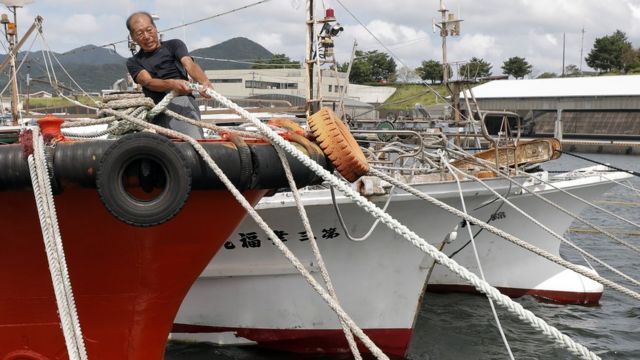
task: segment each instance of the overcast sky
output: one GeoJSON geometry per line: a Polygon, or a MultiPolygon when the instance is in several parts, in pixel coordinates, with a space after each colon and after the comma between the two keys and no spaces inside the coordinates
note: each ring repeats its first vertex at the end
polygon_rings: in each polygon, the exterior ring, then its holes
{"type": "MultiPolygon", "coordinates": [[[[560,73],[562,68],[563,33],[566,34],[566,64],[580,65],[581,43],[584,47],[583,58],[588,54],[596,38],[612,34],[617,28],[625,32],[635,48],[640,47],[640,0],[448,0],[445,5],[464,20],[460,37],[448,37],[449,61],[465,61],[474,56],[492,63],[494,75],[501,74],[501,64],[511,56],[524,57],[533,67],[534,76],[546,71],[560,73]],[[581,34],[584,27],[584,41],[581,34]]],[[[56,52],[64,52],[87,44],[102,45],[126,39],[125,19],[132,11],[145,10],[161,17],[156,26],[162,30],[252,4],[259,0],[218,1],[214,0],[37,0],[18,10],[18,29],[23,33],[36,15],[44,16],[44,36],[48,45],[56,52]]],[[[338,61],[348,60],[354,39],[361,50],[385,50],[368,32],[373,34],[397,56],[396,61],[415,69],[423,60],[441,60],[440,37],[432,29],[432,19],[440,17],[438,0],[316,0],[316,14],[322,14],[324,6],[334,8],[336,16],[346,30],[336,38],[336,50],[338,61]],[[366,29],[348,13],[350,12],[365,25],[366,29]]],[[[165,33],[165,39],[182,38],[191,50],[217,44],[233,37],[243,36],[258,42],[273,53],[284,53],[293,59],[302,60],[304,56],[306,0],[271,0],[261,4],[165,33]]],[[[129,56],[125,43],[116,45],[116,49],[122,56],[129,56]]],[[[31,50],[42,48],[42,42],[38,39],[31,50]]],[[[32,42],[27,42],[23,49],[28,49],[32,42]]],[[[588,70],[583,59],[581,68],[588,70]]]]}

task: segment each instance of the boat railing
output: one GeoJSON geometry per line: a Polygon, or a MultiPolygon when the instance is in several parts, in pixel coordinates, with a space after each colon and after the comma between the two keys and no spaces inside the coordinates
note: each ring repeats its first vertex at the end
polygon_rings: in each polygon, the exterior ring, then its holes
{"type": "Polygon", "coordinates": [[[519,142],[521,134],[521,117],[516,113],[508,111],[493,111],[482,111],[480,123],[481,127],[482,135],[492,146],[495,151],[495,159],[496,171],[500,171],[500,166],[499,147],[513,145],[514,151],[514,159],[515,157],[515,146],[519,142]],[[488,131],[486,121],[489,116],[493,117],[500,116],[501,120],[500,130],[505,130],[503,131],[498,131],[498,137],[493,137],[488,131]],[[516,131],[516,136],[515,140],[512,140],[512,132],[510,127],[509,118],[515,118],[517,122],[516,131]],[[502,136],[504,134],[504,139],[502,136]]]}

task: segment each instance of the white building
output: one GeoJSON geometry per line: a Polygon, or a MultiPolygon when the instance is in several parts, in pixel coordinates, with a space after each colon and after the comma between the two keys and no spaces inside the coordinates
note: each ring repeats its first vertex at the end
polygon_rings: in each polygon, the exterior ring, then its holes
{"type": "MultiPolygon", "coordinates": [[[[244,69],[240,70],[208,70],[204,72],[213,84],[215,89],[225,96],[243,98],[269,94],[290,95],[305,98],[307,94],[306,75],[305,70],[301,69],[244,69]]],[[[347,85],[346,73],[339,73],[337,78],[335,71],[323,70],[322,75],[322,81],[319,85],[316,77],[314,81],[314,93],[318,92],[318,84],[320,88],[320,94],[324,100],[336,100],[340,98],[340,92],[347,89],[346,98],[372,104],[379,104],[385,102],[395,91],[394,87],[354,85],[347,85]]]]}

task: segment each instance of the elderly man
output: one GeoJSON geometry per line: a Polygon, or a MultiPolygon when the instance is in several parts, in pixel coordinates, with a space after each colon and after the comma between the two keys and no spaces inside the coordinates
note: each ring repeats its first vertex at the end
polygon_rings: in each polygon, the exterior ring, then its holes
{"type": "MultiPolygon", "coordinates": [[[[174,90],[178,95],[169,104],[168,109],[187,117],[197,120],[201,119],[199,109],[188,85],[189,77],[206,87],[212,88],[211,84],[202,69],[193,60],[189,55],[186,46],[181,40],[175,39],[161,42],[154,22],[150,14],[146,12],[135,12],[125,21],[131,37],[141,49],[127,61],[127,68],[134,81],[142,86],[144,94],[152,99],[157,104],[169,91],[174,90]]],[[[170,117],[163,113],[153,119],[154,123],[180,132],[196,138],[203,138],[203,132],[201,128],[170,117]]],[[[208,97],[204,91],[200,94],[208,97]]]]}

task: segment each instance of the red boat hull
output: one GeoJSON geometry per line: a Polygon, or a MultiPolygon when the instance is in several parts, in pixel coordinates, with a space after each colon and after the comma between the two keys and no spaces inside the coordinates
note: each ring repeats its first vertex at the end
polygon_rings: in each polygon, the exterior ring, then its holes
{"type": "MultiPolygon", "coordinates": [[[[528,295],[532,296],[541,301],[550,303],[580,305],[593,306],[598,305],[599,301],[602,296],[602,292],[576,292],[532,289],[527,289],[503,287],[496,288],[503,294],[513,298],[516,298],[528,295]]],[[[455,285],[429,284],[426,291],[438,293],[467,293],[480,294],[473,286],[467,285],[455,285]]]]}
{"type": "MultiPolygon", "coordinates": [[[[314,354],[318,353],[337,355],[350,353],[350,349],[342,329],[270,329],[248,328],[232,328],[182,324],[174,324],[172,332],[177,333],[216,333],[234,331],[236,335],[256,342],[261,346],[267,348],[295,353],[314,354]]],[[[387,355],[391,358],[403,358],[408,349],[413,329],[393,328],[395,329],[363,329],[369,338],[387,355]]],[[[358,341],[359,350],[364,354],[370,353],[362,343],[358,341]]]]}
{"type": "MultiPolygon", "coordinates": [[[[70,276],[89,359],[162,359],[168,334],[179,305],[193,282],[245,215],[244,211],[226,190],[192,191],[189,200],[175,218],[159,226],[142,228],[129,226],[117,220],[106,210],[94,189],[74,188],[54,197],[70,276]]],[[[67,359],[66,351],[33,194],[29,191],[0,192],[0,228],[2,232],[0,258],[0,359],[67,359]]],[[[265,191],[251,191],[244,194],[253,204],[260,199],[265,191]]]]}

